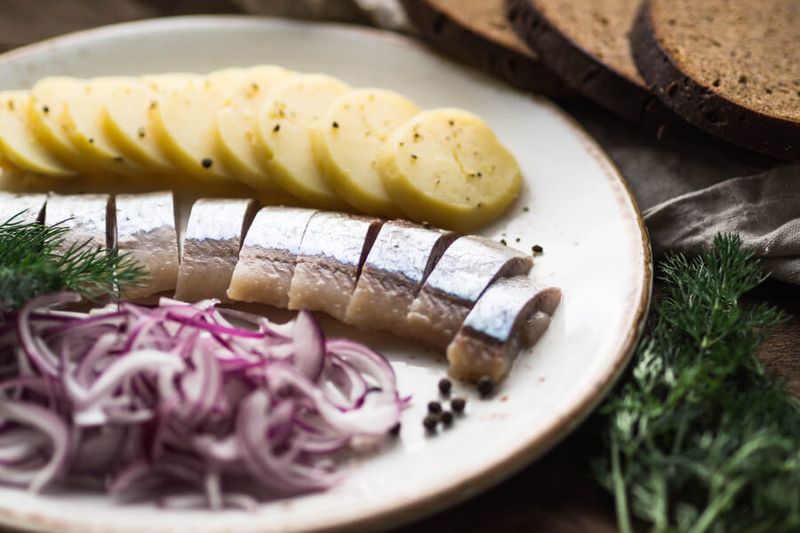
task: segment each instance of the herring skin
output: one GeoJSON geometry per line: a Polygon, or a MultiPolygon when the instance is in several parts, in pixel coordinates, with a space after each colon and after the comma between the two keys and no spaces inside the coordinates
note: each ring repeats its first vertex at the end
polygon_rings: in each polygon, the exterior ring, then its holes
{"type": "Polygon", "coordinates": [[[344,319],[346,323],[374,329],[387,330],[399,335],[407,334],[406,315],[421,286],[444,252],[458,235],[444,230],[426,228],[403,220],[388,221],[383,225],[367,257],[344,319]]]}
{"type": "Polygon", "coordinates": [[[13,218],[13,222],[29,223],[41,221],[47,198],[47,194],[43,193],[37,194],[21,194],[5,192],[0,191],[0,223],[5,223],[13,218]]]}
{"type": "Polygon", "coordinates": [[[192,302],[214,297],[227,302],[227,292],[239,255],[240,246],[257,206],[253,200],[233,199],[199,199],[192,207],[182,244],[181,257],[175,299],[192,302]]]}
{"type": "Polygon", "coordinates": [[[450,375],[459,379],[475,381],[485,376],[496,382],[504,378],[522,347],[533,345],[549,326],[550,319],[561,301],[561,290],[550,287],[543,288],[525,276],[516,276],[497,280],[486,290],[466,317],[462,326],[447,349],[450,375]]]}
{"type": "Polygon", "coordinates": [[[176,230],[173,195],[168,191],[143,194],[131,194],[117,195],[115,199],[117,234],[117,246],[121,253],[129,253],[146,271],[146,285],[123,288],[124,295],[128,298],[144,298],[163,291],[172,291],[176,288],[179,268],[179,261],[178,239],[176,230]]]}
{"type": "Polygon", "coordinates": [[[230,299],[239,301],[262,303],[285,309],[289,304],[289,291],[294,274],[303,236],[311,218],[316,211],[312,209],[268,206],[258,211],[245,237],[227,294],[230,299]]]}
{"type": "Polygon", "coordinates": [[[63,254],[68,251],[70,247],[85,245],[89,249],[104,248],[112,248],[116,246],[116,231],[112,197],[106,194],[89,194],[61,195],[51,192],[48,196],[45,212],[44,223],[49,226],[57,225],[68,229],[64,235],[62,241],[54,253],[63,254]]]}
{"type": "Polygon", "coordinates": [[[333,212],[317,212],[311,218],[302,240],[300,253],[289,292],[289,310],[305,309],[322,311],[343,322],[352,295],[356,287],[362,264],[372,245],[383,221],[378,219],[333,212]]]}
{"type": "Polygon", "coordinates": [[[487,287],[498,278],[527,274],[533,266],[532,256],[487,238],[478,236],[464,236],[455,240],[442,256],[409,309],[406,319],[410,333],[416,339],[433,347],[444,350],[453,338],[472,307],[487,287]]]}

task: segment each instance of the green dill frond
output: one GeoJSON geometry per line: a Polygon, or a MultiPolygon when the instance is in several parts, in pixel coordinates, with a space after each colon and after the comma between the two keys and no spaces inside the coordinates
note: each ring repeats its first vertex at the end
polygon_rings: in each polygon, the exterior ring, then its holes
{"type": "Polygon", "coordinates": [[[67,229],[62,226],[45,226],[41,224],[23,222],[16,216],[0,225],[0,303],[6,308],[17,308],[37,295],[64,289],[77,292],[90,299],[97,299],[105,296],[118,297],[120,286],[135,286],[144,279],[144,271],[133,259],[114,250],[92,248],[85,244],[72,246],[62,256],[56,252],[63,242],[67,229]]]}
{"type": "Polygon", "coordinates": [[[800,407],[781,382],[766,376],[755,354],[770,328],[786,318],[777,309],[764,305],[740,307],[739,298],[764,280],[757,261],[750,252],[743,251],[738,236],[718,235],[713,249],[692,260],[678,254],[662,262],[663,295],[650,319],[648,332],[637,347],[630,378],[608,399],[601,411],[607,421],[607,456],[594,462],[597,478],[615,497],[620,530],[631,531],[632,515],[651,523],[655,531],[800,531],[800,407]]]}

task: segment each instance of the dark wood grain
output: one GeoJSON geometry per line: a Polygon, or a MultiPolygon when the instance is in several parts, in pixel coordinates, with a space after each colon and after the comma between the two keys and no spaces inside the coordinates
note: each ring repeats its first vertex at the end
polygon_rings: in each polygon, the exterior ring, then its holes
{"type": "MultiPolygon", "coordinates": [[[[455,507],[403,528],[402,531],[426,532],[459,531],[482,531],[507,532],[527,531],[569,533],[616,531],[612,499],[592,481],[590,458],[597,455],[601,442],[595,419],[591,419],[564,442],[534,464],[492,489],[455,507]]],[[[112,2],[100,2],[93,0],[0,0],[0,51],[66,32],[103,24],[155,16],[203,12],[241,12],[246,2],[234,0],[219,2],[212,0],[171,2],[167,0],[116,0],[112,2]]],[[[800,358],[797,354],[800,343],[800,287],[769,281],[747,298],[747,303],[768,302],[775,304],[793,315],[789,321],[779,327],[761,349],[760,356],[768,368],[785,376],[794,392],[800,395],[800,358]]]]}

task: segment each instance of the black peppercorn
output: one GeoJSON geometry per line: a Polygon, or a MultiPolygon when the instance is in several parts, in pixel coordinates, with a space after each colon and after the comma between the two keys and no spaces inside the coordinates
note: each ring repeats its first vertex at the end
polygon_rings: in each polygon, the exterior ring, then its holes
{"type": "Polygon", "coordinates": [[[535,254],[539,254],[543,253],[543,247],[539,245],[536,245],[532,246],[532,253],[535,254]]]}
{"type": "Polygon", "coordinates": [[[428,405],[428,409],[429,413],[436,414],[441,413],[442,409],[442,407],[440,403],[436,401],[431,401],[428,405]]]}
{"type": "Polygon", "coordinates": [[[466,399],[458,397],[453,399],[450,403],[452,410],[456,413],[463,413],[465,409],[466,403],[466,399]]]}
{"type": "Polygon", "coordinates": [[[208,158],[203,158],[201,162],[202,167],[206,169],[210,168],[211,167],[213,163],[212,159],[208,158]]]}
{"type": "Polygon", "coordinates": [[[452,412],[449,411],[445,411],[441,413],[441,420],[444,425],[447,426],[451,425],[453,421],[453,416],[452,412]]]}
{"type": "Polygon", "coordinates": [[[482,397],[489,396],[493,392],[494,388],[494,381],[490,377],[486,376],[482,376],[477,382],[477,386],[478,390],[482,397]]]}
{"type": "Polygon", "coordinates": [[[442,395],[449,395],[452,388],[452,384],[450,380],[446,378],[442,378],[438,384],[438,389],[442,395]]]}
{"type": "Polygon", "coordinates": [[[437,426],[439,421],[439,417],[434,415],[427,415],[423,420],[423,425],[427,430],[431,432],[435,430],[437,426]]]}

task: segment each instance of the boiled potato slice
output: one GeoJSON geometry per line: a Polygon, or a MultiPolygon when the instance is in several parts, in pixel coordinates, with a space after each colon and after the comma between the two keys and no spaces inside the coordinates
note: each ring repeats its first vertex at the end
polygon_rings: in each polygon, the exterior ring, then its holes
{"type": "Polygon", "coordinates": [[[130,175],[141,175],[145,170],[127,158],[114,146],[104,127],[104,106],[113,96],[116,90],[135,82],[135,78],[115,77],[103,77],[88,80],[75,95],[75,97],[65,102],[63,123],[65,131],[74,148],[82,155],[89,166],[96,170],[103,170],[130,175]]]}
{"type": "Polygon", "coordinates": [[[391,91],[376,89],[358,89],[344,94],[338,98],[328,110],[320,124],[312,130],[312,148],[316,161],[323,171],[326,181],[334,191],[352,206],[366,213],[391,217],[399,216],[400,212],[387,193],[376,166],[376,159],[387,137],[421,110],[405,97],[391,91]]]}
{"type": "Polygon", "coordinates": [[[65,130],[63,121],[66,103],[79,97],[84,81],[79,79],[70,77],[55,76],[41,79],[33,86],[28,111],[28,119],[34,135],[44,148],[70,167],[84,171],[90,170],[79,151],[74,147],[65,130]]]}
{"type": "Polygon", "coordinates": [[[28,91],[5,91],[0,94],[0,151],[9,162],[20,169],[52,177],[62,178],[71,176],[76,173],[50,154],[34,136],[27,121],[30,98],[28,91]]]}
{"type": "Polygon", "coordinates": [[[292,72],[281,67],[270,65],[248,67],[242,86],[238,87],[229,104],[217,111],[216,126],[224,164],[234,172],[236,177],[257,190],[271,192],[276,190],[277,186],[269,175],[264,160],[266,155],[256,144],[257,114],[268,94],[276,85],[292,76],[292,72]]]}
{"type": "Polygon", "coordinates": [[[205,77],[191,81],[182,88],[169,91],[150,111],[150,118],[157,140],[170,159],[181,169],[196,178],[209,183],[227,183],[235,181],[232,172],[223,165],[216,130],[216,112],[230,101],[238,87],[242,86],[246,73],[245,69],[231,68],[212,73],[205,77]]]}
{"type": "Polygon", "coordinates": [[[378,163],[385,187],[392,199],[406,215],[413,219],[464,232],[477,228],[499,216],[517,198],[521,185],[521,172],[512,154],[501,144],[488,125],[475,115],[458,109],[439,109],[420,113],[395,131],[381,150],[378,163]]]}
{"type": "Polygon", "coordinates": [[[327,184],[313,158],[310,139],[310,130],[323,116],[335,99],[349,90],[347,85],[332,77],[316,74],[296,76],[282,83],[271,93],[259,112],[258,137],[269,157],[268,169],[282,188],[295,196],[317,207],[335,209],[347,206],[327,184]]]}
{"type": "Polygon", "coordinates": [[[162,149],[156,138],[153,128],[149,121],[149,109],[162,99],[163,95],[180,89],[199,77],[193,74],[173,73],[145,76],[139,80],[117,86],[113,89],[109,98],[103,104],[103,128],[115,149],[119,150],[128,159],[154,173],[169,173],[175,171],[175,167],[162,149]]]}

